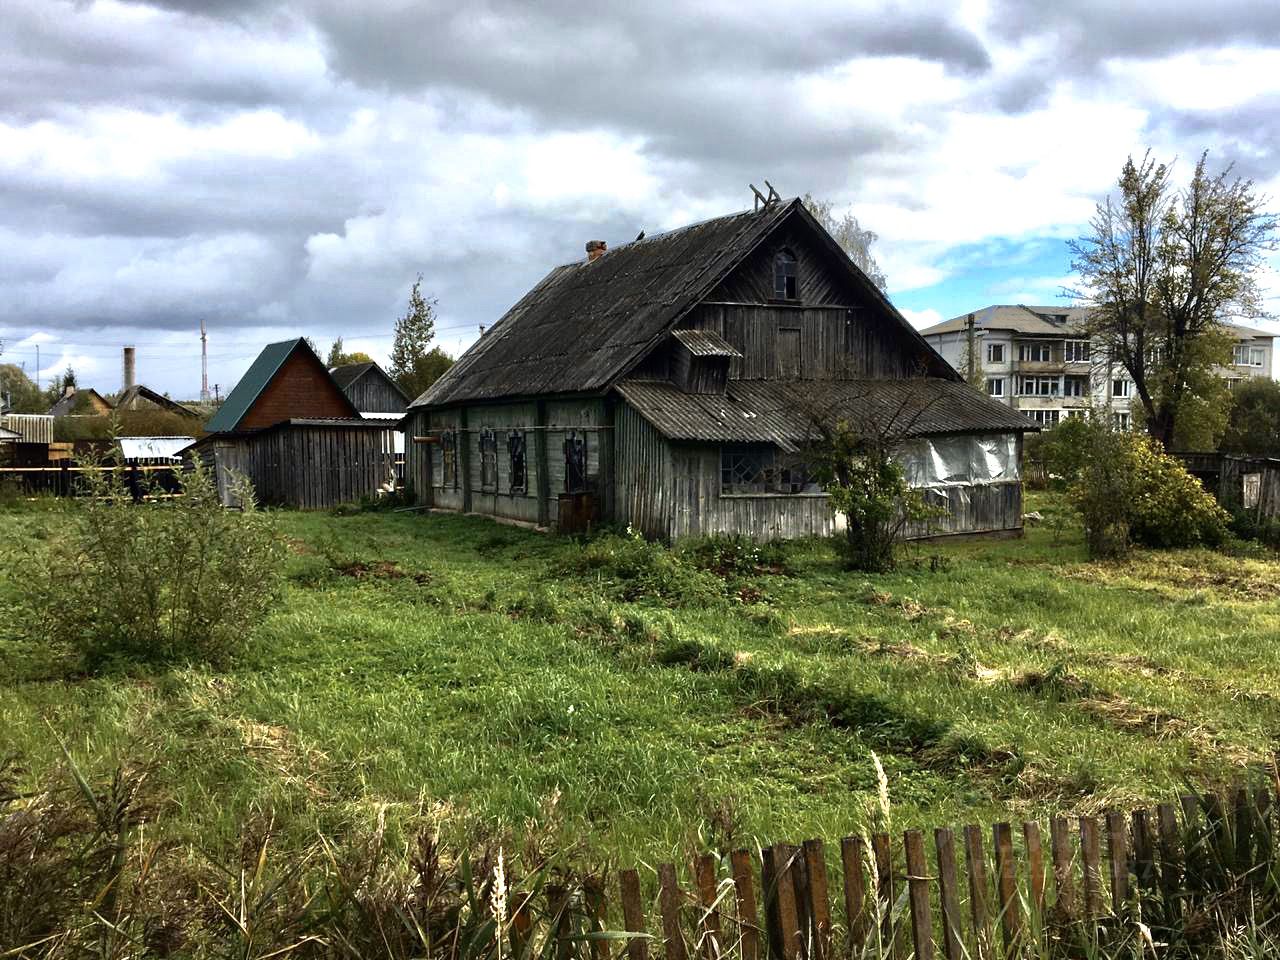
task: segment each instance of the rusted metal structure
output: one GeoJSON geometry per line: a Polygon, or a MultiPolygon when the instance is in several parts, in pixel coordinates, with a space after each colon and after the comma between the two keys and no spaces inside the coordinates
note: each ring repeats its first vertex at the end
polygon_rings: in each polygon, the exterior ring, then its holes
{"type": "Polygon", "coordinates": [[[428,505],[556,527],[580,526],[584,515],[631,525],[648,535],[670,539],[717,532],[784,538],[827,533],[839,528],[825,495],[794,459],[813,435],[814,412],[838,418],[889,417],[910,413],[902,455],[910,476],[951,507],[939,533],[1015,532],[1021,529],[1020,436],[1034,427],[1024,417],[967,386],[854,264],[797,199],[644,238],[608,251],[602,241],[589,242],[587,259],[555,268],[475,343],[439,381],[408,408],[407,474],[421,500],[428,505]]]}

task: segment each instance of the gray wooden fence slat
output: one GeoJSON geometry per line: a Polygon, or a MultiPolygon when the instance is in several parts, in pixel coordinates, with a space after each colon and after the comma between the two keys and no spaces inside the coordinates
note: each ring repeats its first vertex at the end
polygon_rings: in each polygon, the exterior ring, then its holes
{"type": "Polygon", "coordinates": [[[687,960],[688,955],[680,919],[682,894],[679,888],[674,865],[669,862],[658,866],[660,910],[662,919],[664,947],[666,960],[687,960]]]}
{"type": "Polygon", "coordinates": [[[1055,894],[1054,912],[1057,919],[1063,923],[1075,917],[1077,908],[1075,887],[1073,874],[1074,866],[1074,858],[1068,821],[1062,817],[1054,817],[1050,823],[1051,841],[1051,856],[1053,867],[1055,894]]]}
{"type": "Polygon", "coordinates": [[[949,828],[939,828],[934,831],[938,876],[939,899],[943,940],[943,950],[946,960],[964,960],[965,954],[962,936],[962,927],[954,837],[949,828]]]}
{"type": "Polygon", "coordinates": [[[739,849],[730,854],[735,887],[739,935],[739,948],[742,960],[759,960],[760,932],[757,902],[753,882],[752,858],[750,852],[744,849],[739,849]]]}
{"type": "Polygon", "coordinates": [[[907,830],[904,835],[904,846],[911,917],[912,936],[915,960],[932,960],[934,951],[933,928],[930,905],[930,880],[921,830],[907,830]]]}
{"type": "Polygon", "coordinates": [[[1002,822],[993,825],[993,842],[1001,923],[1007,950],[1014,951],[1020,942],[1022,930],[1021,912],[1018,900],[1017,881],[1017,865],[1012,844],[1012,830],[1010,824],[1002,822]]]}
{"type": "Polygon", "coordinates": [[[992,940],[991,936],[985,849],[981,828],[975,825],[967,825],[964,829],[966,853],[966,864],[969,888],[970,907],[974,931],[974,949],[976,959],[983,960],[991,955],[992,940]]]}
{"type": "Polygon", "coordinates": [[[808,881],[809,903],[809,914],[811,919],[813,952],[810,960],[829,960],[831,951],[832,926],[829,896],[829,882],[825,859],[824,846],[821,839],[812,839],[804,841],[803,850],[808,881]]]}
{"type": "Polygon", "coordinates": [[[1129,897],[1129,873],[1126,819],[1123,813],[1111,811],[1106,814],[1107,846],[1111,891],[1112,910],[1116,916],[1122,916],[1127,912],[1129,897]]]}
{"type": "Polygon", "coordinates": [[[842,839],[841,850],[846,918],[851,946],[856,956],[866,941],[869,917],[865,876],[866,852],[864,839],[858,836],[850,836],[842,839]]]}

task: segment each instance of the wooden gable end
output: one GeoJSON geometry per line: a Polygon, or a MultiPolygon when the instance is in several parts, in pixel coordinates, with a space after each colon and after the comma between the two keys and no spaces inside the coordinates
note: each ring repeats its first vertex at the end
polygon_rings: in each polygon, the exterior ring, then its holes
{"type": "Polygon", "coordinates": [[[392,379],[376,364],[345,387],[344,392],[359,411],[373,413],[402,413],[407,409],[408,399],[392,379]]]}
{"type": "Polygon", "coordinates": [[[899,378],[926,375],[954,378],[954,373],[892,310],[872,287],[853,274],[805,216],[795,211],[757,246],[679,325],[716,332],[743,354],[730,365],[729,378],[773,380],[899,378]],[[776,297],[775,258],[783,251],[795,260],[795,298],[776,297]]]}
{"type": "Polygon", "coordinates": [[[323,365],[306,349],[296,349],[283,363],[237,425],[239,431],[264,428],[291,418],[337,418],[354,417],[358,415],[348,398],[335,384],[323,365]]]}
{"type": "Polygon", "coordinates": [[[779,300],[775,288],[775,256],[785,250],[796,258],[797,295],[796,303],[809,305],[832,305],[857,306],[865,304],[867,295],[852,289],[842,266],[832,262],[832,258],[814,235],[809,225],[793,214],[774,231],[705,298],[709,302],[762,303],[779,300]]]}

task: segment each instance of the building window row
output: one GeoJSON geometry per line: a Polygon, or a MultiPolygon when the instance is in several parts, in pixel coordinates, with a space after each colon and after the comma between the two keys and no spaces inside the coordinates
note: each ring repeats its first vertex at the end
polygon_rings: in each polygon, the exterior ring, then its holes
{"type": "MultiPolygon", "coordinates": [[[[574,493],[588,490],[588,444],[586,432],[568,431],[563,446],[565,469],[565,492],[574,493]]],[[[512,494],[524,494],[528,492],[527,431],[515,428],[507,433],[505,442],[508,461],[508,492],[512,494]]],[[[480,462],[480,488],[482,492],[497,493],[499,485],[498,456],[499,441],[497,433],[492,428],[483,428],[478,434],[478,446],[480,462]]],[[[442,488],[458,490],[460,486],[459,453],[459,430],[449,429],[440,433],[440,465],[439,484],[442,488]]]]}
{"type": "Polygon", "coordinates": [[[1265,348],[1255,347],[1245,344],[1238,344],[1233,349],[1233,361],[1236,366],[1264,367],[1265,363],[1265,348]]]}

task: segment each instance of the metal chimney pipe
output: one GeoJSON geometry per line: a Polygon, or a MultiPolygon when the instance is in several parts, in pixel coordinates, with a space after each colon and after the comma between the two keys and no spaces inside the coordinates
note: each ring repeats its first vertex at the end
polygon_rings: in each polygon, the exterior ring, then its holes
{"type": "Polygon", "coordinates": [[[125,346],[123,349],[123,389],[129,389],[135,385],[136,360],[134,346],[125,346]]]}

